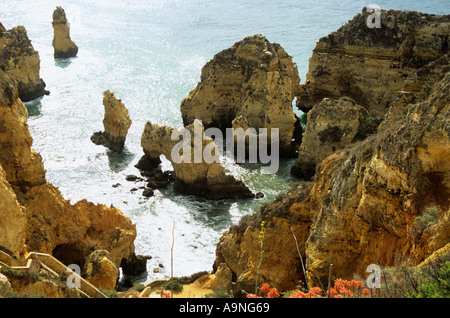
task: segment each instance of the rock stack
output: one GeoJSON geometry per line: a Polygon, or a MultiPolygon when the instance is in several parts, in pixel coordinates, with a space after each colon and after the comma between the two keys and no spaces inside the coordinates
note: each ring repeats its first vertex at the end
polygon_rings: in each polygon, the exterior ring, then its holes
{"type": "Polygon", "coordinates": [[[103,145],[116,152],[122,152],[128,131],[132,123],[128,111],[123,102],[119,98],[118,100],[111,91],[108,90],[104,92],[103,103],[105,112],[103,121],[104,131],[94,133],[91,137],[91,141],[98,145],[103,145]]]}
{"type": "Polygon", "coordinates": [[[141,140],[141,144],[146,157],[153,161],[157,161],[162,154],[172,163],[174,174],[174,188],[181,193],[197,195],[212,199],[235,198],[248,198],[254,196],[252,192],[246,187],[242,181],[237,180],[231,175],[226,174],[225,168],[219,162],[213,161],[211,162],[203,157],[196,161],[196,153],[200,153],[202,156],[206,153],[210,153],[214,156],[220,156],[218,149],[211,138],[204,135],[204,128],[199,120],[195,120],[193,124],[187,126],[180,131],[180,135],[190,136],[182,140],[176,138],[172,138],[172,134],[177,131],[173,128],[147,122],[141,140]],[[177,159],[174,155],[173,149],[181,150],[176,152],[177,159]],[[182,142],[183,144],[182,148],[178,148],[182,142]]]}
{"type": "Polygon", "coordinates": [[[24,102],[29,101],[50,93],[44,89],[46,85],[40,77],[40,58],[38,53],[33,47],[29,38],[28,38],[26,29],[22,26],[18,26],[8,30],[0,23],[0,68],[3,68],[10,78],[18,82],[18,92],[20,99],[24,102]]]}
{"type": "Polygon", "coordinates": [[[255,35],[247,37],[236,43],[230,48],[222,51],[215,55],[202,69],[200,82],[181,103],[181,110],[184,126],[192,124],[195,119],[201,120],[205,128],[213,127],[221,129],[242,127],[245,131],[248,126],[257,130],[263,128],[279,128],[280,144],[280,154],[293,154],[292,139],[299,136],[294,136],[295,125],[298,121],[293,111],[292,102],[298,91],[300,78],[295,64],[292,59],[279,44],[269,42],[263,35],[255,35]]]}
{"type": "Polygon", "coordinates": [[[52,24],[54,31],[54,36],[52,44],[54,48],[54,58],[66,58],[75,57],[78,52],[78,48],[76,44],[71,40],[69,23],[68,23],[64,9],[59,6],[53,11],[53,19],[52,24]]]}

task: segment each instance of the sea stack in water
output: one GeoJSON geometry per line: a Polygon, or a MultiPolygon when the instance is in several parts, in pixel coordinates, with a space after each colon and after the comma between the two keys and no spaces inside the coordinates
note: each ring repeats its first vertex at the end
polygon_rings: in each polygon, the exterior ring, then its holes
{"type": "Polygon", "coordinates": [[[40,60],[38,52],[34,49],[29,38],[28,38],[26,29],[22,26],[18,26],[8,30],[0,23],[0,68],[3,68],[10,78],[16,81],[18,85],[19,98],[24,102],[29,101],[50,93],[44,89],[46,85],[40,77],[40,60]]]}
{"type": "Polygon", "coordinates": [[[104,92],[103,103],[105,111],[103,122],[105,131],[101,132],[97,132],[92,135],[91,141],[98,145],[103,145],[116,152],[120,152],[123,150],[128,130],[132,123],[127,109],[121,100],[116,98],[114,94],[108,90],[104,92]]]}
{"type": "Polygon", "coordinates": [[[75,57],[78,52],[78,48],[76,44],[71,40],[70,35],[69,24],[66,17],[65,12],[63,8],[58,6],[53,13],[53,21],[52,23],[54,31],[54,36],[52,44],[54,48],[54,58],[66,58],[75,57]]]}
{"type": "Polygon", "coordinates": [[[298,121],[293,111],[292,102],[298,91],[300,79],[296,65],[293,60],[279,44],[269,42],[262,34],[247,37],[215,55],[202,69],[200,82],[181,103],[181,111],[184,125],[192,124],[195,119],[201,120],[205,128],[216,127],[220,129],[233,128],[241,128],[245,130],[249,127],[258,130],[262,128],[279,128],[280,144],[280,154],[292,153],[292,141],[294,137],[295,125],[298,121]]]}
{"type": "Polygon", "coordinates": [[[141,144],[146,157],[150,159],[156,160],[163,154],[172,164],[174,172],[174,188],[181,193],[203,196],[210,199],[239,198],[245,198],[254,197],[253,193],[246,187],[242,181],[237,180],[231,175],[226,174],[225,168],[216,159],[220,157],[219,151],[213,140],[204,134],[204,128],[202,124],[198,119],[192,124],[179,130],[169,127],[153,124],[149,121],[146,125],[142,135],[141,144]]]}

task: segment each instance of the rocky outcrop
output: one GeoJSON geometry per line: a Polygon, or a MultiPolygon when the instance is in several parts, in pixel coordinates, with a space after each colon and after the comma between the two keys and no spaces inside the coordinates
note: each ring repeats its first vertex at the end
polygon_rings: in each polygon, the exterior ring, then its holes
{"type": "Polygon", "coordinates": [[[181,193],[198,195],[213,199],[228,198],[242,198],[253,197],[253,193],[240,181],[235,179],[232,175],[226,174],[225,168],[219,163],[220,153],[212,138],[205,136],[203,124],[196,119],[193,124],[179,130],[170,127],[162,126],[148,122],[142,134],[141,143],[145,156],[155,163],[162,154],[172,163],[174,174],[174,188],[181,193]]]}
{"type": "Polygon", "coordinates": [[[107,250],[110,261],[118,268],[123,260],[134,256],[134,241],[136,237],[136,226],[116,208],[91,203],[85,200],[72,204],[62,196],[58,190],[45,179],[45,172],[40,155],[31,149],[32,139],[27,124],[27,110],[19,98],[16,83],[0,69],[0,195],[1,217],[0,245],[20,260],[27,252],[34,251],[51,254],[66,264],[76,264],[83,268],[88,255],[97,250],[107,250]]]}
{"type": "Polygon", "coordinates": [[[68,23],[64,9],[58,5],[53,13],[53,19],[52,24],[54,32],[54,37],[52,43],[54,50],[54,58],[66,58],[75,57],[78,52],[78,48],[76,44],[71,40],[69,23],[68,23]]]}
{"type": "Polygon", "coordinates": [[[91,141],[98,145],[103,145],[116,152],[122,152],[124,147],[128,130],[132,123],[128,111],[123,102],[115,97],[114,93],[108,90],[104,92],[103,103],[105,112],[103,121],[104,131],[94,133],[91,137],[91,141]]]}
{"type": "Polygon", "coordinates": [[[368,276],[366,270],[368,265],[376,263],[383,267],[395,265],[406,260],[418,264],[436,251],[441,250],[450,243],[449,228],[450,142],[449,138],[450,132],[450,72],[444,78],[435,84],[426,100],[410,105],[403,118],[384,130],[352,146],[335,152],[322,161],[313,184],[304,183],[252,216],[243,218],[238,226],[233,227],[223,235],[217,247],[215,267],[225,262],[235,277],[233,284],[237,292],[243,289],[254,293],[255,276],[261,249],[260,239],[261,223],[265,220],[264,250],[262,264],[259,271],[259,280],[283,290],[293,289],[299,281],[304,280],[294,238],[298,241],[300,254],[304,257],[309,284],[327,286],[330,264],[333,264],[333,278],[353,279],[355,275],[363,278],[368,276]],[[417,218],[426,214],[434,210],[435,221],[417,230],[417,218]]]}
{"type": "Polygon", "coordinates": [[[18,90],[20,99],[24,102],[29,101],[50,93],[45,90],[45,83],[40,77],[40,59],[37,51],[33,47],[30,40],[27,35],[27,31],[22,25],[8,30],[0,23],[0,68],[4,69],[8,75],[18,83],[18,90]]]}
{"type": "Polygon", "coordinates": [[[299,124],[292,108],[292,101],[297,94],[300,80],[296,66],[292,59],[279,44],[271,43],[261,34],[247,37],[236,43],[230,48],[222,51],[215,55],[202,69],[200,82],[181,103],[181,110],[184,126],[192,124],[195,119],[201,120],[205,128],[215,127],[223,130],[227,128],[244,128],[251,127],[258,131],[262,128],[278,128],[280,139],[279,145],[281,154],[292,154],[296,149],[292,147],[292,139],[302,137],[294,135],[295,125],[299,124]]]}
{"type": "Polygon", "coordinates": [[[348,97],[343,97],[337,100],[325,98],[322,102],[314,106],[312,110],[308,112],[306,129],[303,136],[297,160],[292,168],[292,173],[299,178],[305,180],[311,180],[315,173],[317,165],[324,159],[336,151],[344,148],[356,142],[364,139],[370,134],[375,133],[379,122],[371,117],[367,110],[348,97]]]}
{"type": "Polygon", "coordinates": [[[431,15],[410,11],[381,10],[380,16],[381,28],[368,28],[367,20],[370,14],[364,8],[362,13],[358,14],[338,30],[320,39],[315,48],[309,62],[309,70],[297,98],[297,107],[306,112],[325,97],[337,99],[343,96],[350,97],[369,111],[372,116],[382,118],[396,98],[398,93],[403,87],[408,76],[449,51],[450,16],[431,15]]]}

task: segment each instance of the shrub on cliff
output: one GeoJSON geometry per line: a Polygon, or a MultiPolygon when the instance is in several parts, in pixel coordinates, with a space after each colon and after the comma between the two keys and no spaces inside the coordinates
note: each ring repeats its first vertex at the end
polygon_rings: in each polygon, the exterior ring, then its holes
{"type": "Polygon", "coordinates": [[[425,278],[423,282],[418,286],[416,291],[408,295],[409,298],[450,298],[450,261],[446,261],[440,268],[437,272],[429,277],[425,278]]]}

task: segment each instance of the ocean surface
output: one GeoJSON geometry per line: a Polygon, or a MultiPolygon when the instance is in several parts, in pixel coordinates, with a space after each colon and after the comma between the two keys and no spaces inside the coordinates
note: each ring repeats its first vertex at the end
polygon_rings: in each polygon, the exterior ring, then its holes
{"type": "MultiPolygon", "coordinates": [[[[153,256],[147,264],[148,273],[137,280],[142,282],[170,275],[172,229],[174,224],[174,276],[182,276],[211,269],[215,258],[215,247],[222,233],[246,215],[257,211],[262,203],[271,200],[296,180],[289,175],[293,160],[282,160],[278,174],[261,175],[257,164],[238,165],[228,162],[227,169],[256,192],[263,191],[265,198],[252,200],[228,200],[210,201],[177,193],[171,188],[155,192],[155,196],[147,199],[142,196],[142,189],[132,190],[146,184],[125,181],[126,174],[140,174],[134,166],[144,153],[139,143],[146,121],[181,128],[180,102],[198,84],[202,67],[218,52],[229,47],[249,35],[264,34],[270,41],[280,43],[297,64],[302,83],[305,79],[312,50],[320,38],[339,28],[367,5],[375,4],[385,9],[415,10],[428,13],[450,14],[450,0],[424,1],[340,1],[270,0],[264,1],[182,0],[124,1],[90,0],[80,1],[26,0],[22,1],[2,0],[0,7],[0,20],[7,29],[20,25],[25,26],[34,47],[39,53],[41,60],[41,75],[51,94],[27,103],[30,130],[34,140],[33,146],[43,157],[48,180],[59,188],[65,198],[75,202],[84,198],[93,202],[117,207],[136,224],[138,234],[135,243],[137,254],[153,256]],[[92,134],[103,129],[103,91],[110,89],[127,107],[133,122],[127,137],[125,151],[121,154],[116,154],[101,146],[94,145],[89,139],[92,134]],[[53,58],[52,37],[52,14],[57,5],[64,8],[71,27],[71,37],[79,47],[77,58],[57,60],[53,58]]],[[[170,162],[163,161],[163,169],[171,170],[170,162]]]]}

